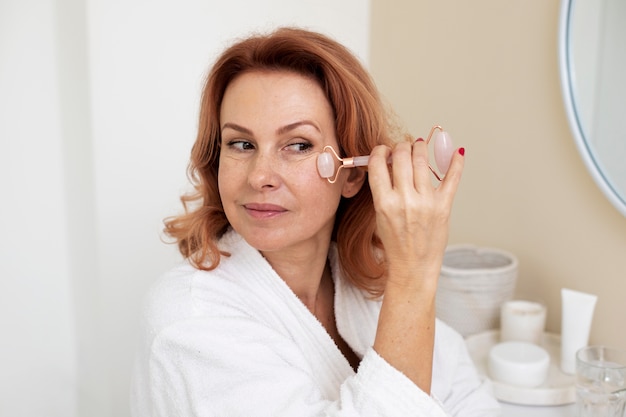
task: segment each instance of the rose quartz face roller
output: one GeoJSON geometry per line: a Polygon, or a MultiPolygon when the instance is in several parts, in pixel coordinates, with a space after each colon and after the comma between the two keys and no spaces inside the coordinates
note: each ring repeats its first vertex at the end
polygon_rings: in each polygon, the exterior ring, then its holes
{"type": "MultiPolygon", "coordinates": [[[[330,146],[326,146],[323,151],[319,155],[317,161],[317,166],[320,176],[327,179],[331,183],[335,183],[338,177],[339,173],[343,168],[366,167],[369,161],[369,155],[344,158],[339,157],[335,150],[330,146]],[[342,164],[335,170],[335,163],[333,157],[342,164]]],[[[434,155],[439,174],[429,165],[431,171],[439,182],[445,175],[449,167],[454,149],[451,137],[441,126],[434,126],[431,130],[426,141],[427,145],[434,139],[434,155]]]]}

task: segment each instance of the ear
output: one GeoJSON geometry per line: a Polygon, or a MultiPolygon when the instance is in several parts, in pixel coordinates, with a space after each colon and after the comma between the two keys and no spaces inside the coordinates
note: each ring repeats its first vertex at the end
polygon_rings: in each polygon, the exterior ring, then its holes
{"type": "Polygon", "coordinates": [[[359,192],[366,178],[366,170],[359,168],[348,169],[349,175],[346,181],[344,182],[342,190],[342,196],[347,198],[351,198],[359,192]]]}

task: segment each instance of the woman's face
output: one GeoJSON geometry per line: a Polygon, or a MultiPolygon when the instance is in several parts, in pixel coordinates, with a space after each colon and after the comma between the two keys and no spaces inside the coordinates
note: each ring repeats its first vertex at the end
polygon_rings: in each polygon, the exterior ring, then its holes
{"type": "Polygon", "coordinates": [[[322,90],[315,81],[297,74],[283,71],[271,72],[245,72],[233,80],[226,89],[222,102],[220,126],[222,135],[218,179],[219,190],[226,216],[234,229],[254,247],[264,252],[298,249],[310,249],[311,245],[327,245],[330,240],[336,212],[342,193],[347,186],[347,176],[345,172],[335,184],[331,184],[317,173],[316,158],[326,145],[337,147],[332,109],[322,90]]]}

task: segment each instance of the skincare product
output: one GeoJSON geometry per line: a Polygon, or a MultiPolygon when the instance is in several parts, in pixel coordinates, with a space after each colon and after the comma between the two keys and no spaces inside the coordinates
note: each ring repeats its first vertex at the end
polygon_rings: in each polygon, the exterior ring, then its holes
{"type": "Polygon", "coordinates": [[[561,292],[562,298],[561,360],[561,369],[564,373],[573,374],[576,372],[576,354],[579,349],[587,346],[588,342],[595,305],[597,301],[597,296],[564,288],[561,292]]]}
{"type": "Polygon", "coordinates": [[[522,341],[541,345],[546,321],[546,307],[544,303],[538,301],[524,300],[518,299],[506,301],[502,304],[501,311],[501,341],[522,341]]]}

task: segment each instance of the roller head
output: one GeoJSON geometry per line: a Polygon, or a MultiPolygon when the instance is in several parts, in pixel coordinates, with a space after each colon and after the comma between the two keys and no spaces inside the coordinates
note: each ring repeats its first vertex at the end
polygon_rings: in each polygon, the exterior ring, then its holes
{"type": "Polygon", "coordinates": [[[452,140],[450,136],[447,132],[443,131],[436,131],[433,138],[434,142],[434,155],[436,164],[439,171],[441,175],[445,175],[449,168],[454,150],[454,146],[452,140]]]}
{"type": "Polygon", "coordinates": [[[335,171],[335,164],[332,155],[328,152],[322,152],[318,155],[317,162],[317,168],[319,173],[322,178],[330,178],[334,175],[335,171]]]}

